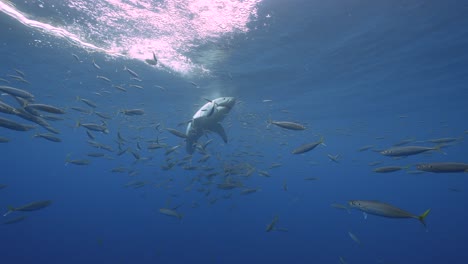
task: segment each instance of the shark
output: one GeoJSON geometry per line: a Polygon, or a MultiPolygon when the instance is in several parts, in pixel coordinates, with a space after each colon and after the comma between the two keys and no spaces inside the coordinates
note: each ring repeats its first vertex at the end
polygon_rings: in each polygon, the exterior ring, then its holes
{"type": "Polygon", "coordinates": [[[228,141],[226,132],[220,123],[232,109],[236,103],[236,99],[233,97],[221,97],[213,100],[206,99],[208,102],[197,111],[187,125],[186,134],[186,149],[187,153],[191,154],[195,151],[196,144],[199,138],[208,132],[213,132],[219,135],[226,144],[228,141]]]}

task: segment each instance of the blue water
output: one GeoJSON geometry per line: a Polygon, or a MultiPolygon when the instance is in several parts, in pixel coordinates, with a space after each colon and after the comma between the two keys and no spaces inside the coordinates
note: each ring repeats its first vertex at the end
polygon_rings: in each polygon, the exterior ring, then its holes
{"type": "MultiPolygon", "coordinates": [[[[410,165],[413,171],[415,163],[445,161],[468,162],[467,142],[462,140],[440,151],[395,160],[372,151],[357,151],[365,145],[375,145],[374,149],[386,149],[406,137],[420,141],[444,137],[462,137],[467,132],[468,64],[468,6],[465,1],[277,1],[263,1],[258,8],[259,18],[249,24],[250,32],[223,37],[210,45],[202,45],[187,55],[195,61],[203,59],[203,51],[220,50],[226,57],[211,64],[211,74],[188,75],[149,66],[142,61],[110,57],[101,53],[89,52],[66,41],[28,28],[5,15],[0,15],[0,77],[11,80],[11,85],[34,93],[36,101],[68,109],[64,120],[50,123],[60,131],[61,144],[31,137],[45,129],[21,132],[0,128],[0,135],[12,141],[0,144],[0,184],[9,185],[0,191],[0,208],[6,212],[8,206],[19,206],[38,200],[53,200],[53,204],[43,210],[13,213],[8,216],[28,215],[23,222],[1,226],[0,247],[1,263],[340,263],[340,256],[348,263],[463,263],[467,259],[468,231],[466,226],[468,199],[468,182],[466,174],[409,174],[404,170],[387,174],[375,174],[369,162],[382,161],[382,165],[410,165]],[[202,169],[184,170],[180,165],[166,171],[160,167],[167,162],[164,150],[149,151],[147,140],[160,138],[170,146],[182,145],[173,158],[178,161],[186,156],[184,141],[163,130],[159,135],[154,124],[185,130],[176,124],[189,120],[207,96],[235,96],[239,102],[223,122],[229,138],[227,145],[214,133],[200,140],[214,139],[207,151],[213,156],[204,165],[213,167],[218,174],[209,184],[202,169]],[[365,219],[357,209],[350,213],[331,207],[332,202],[343,204],[352,199],[384,201],[419,215],[431,207],[426,229],[415,219],[391,219],[370,215],[365,219]],[[97,110],[114,115],[108,122],[109,135],[93,132],[98,142],[113,146],[114,153],[89,146],[85,128],[75,126],[77,121],[99,123],[101,118],[76,112],[68,107],[90,108],[76,99],[77,95],[98,103],[97,110]],[[215,186],[224,180],[223,167],[246,163],[257,170],[250,177],[231,175],[246,186],[262,190],[249,195],[240,195],[240,189],[222,190],[215,186]],[[95,76],[104,75],[116,83],[130,83],[130,75],[122,70],[124,65],[139,73],[143,90],[128,87],[126,93],[117,90],[95,76]],[[117,131],[127,140],[126,147],[136,150],[137,141],[142,145],[141,156],[152,160],[136,162],[130,152],[117,157],[117,131]],[[300,122],[306,125],[306,131],[289,131],[266,123],[269,119],[300,122]],[[326,144],[302,155],[292,155],[291,151],[301,144],[319,140],[322,135],[326,144]],[[181,220],[158,213],[160,208],[180,206],[176,210],[184,215],[181,220]],[[144,108],[146,115],[130,117],[116,113],[125,108],[144,108]],[[21,69],[31,84],[14,82],[7,75],[17,73],[12,69],[21,69]],[[289,232],[265,232],[266,227],[277,215],[279,228],[287,228],[289,232]],[[92,163],[84,167],[66,163],[68,155],[73,159],[89,159],[92,163]],[[109,171],[121,165],[139,172],[136,176],[109,171]],[[123,186],[132,180],[149,183],[138,190],[123,186]],[[86,157],[89,152],[102,152],[114,159],[86,157]],[[340,154],[339,163],[330,162],[326,154],[340,154]],[[360,246],[349,237],[348,232],[355,234],[361,242],[360,246]],[[271,177],[260,176],[257,171],[268,171],[271,177]],[[102,67],[99,71],[92,66],[93,59],[102,67]],[[304,181],[305,177],[319,177],[318,181],[304,181]],[[70,54],[77,54],[83,62],[77,62],[70,54]],[[278,168],[268,168],[274,163],[282,163],[278,168]],[[164,91],[153,86],[164,86],[164,91]]],[[[192,164],[199,167],[201,154],[195,153],[192,164]]],[[[24,123],[29,122],[1,113],[5,117],[24,123]]],[[[16,106],[14,101],[2,95],[2,100],[16,106]]],[[[52,22],[69,19],[51,18],[52,22]]],[[[416,144],[433,146],[425,142],[416,144]]]]}

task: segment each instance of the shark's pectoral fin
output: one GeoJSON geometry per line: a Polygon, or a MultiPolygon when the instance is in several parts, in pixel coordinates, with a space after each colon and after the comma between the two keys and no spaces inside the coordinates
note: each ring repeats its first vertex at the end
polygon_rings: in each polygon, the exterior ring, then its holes
{"type": "Polygon", "coordinates": [[[222,124],[216,123],[215,125],[211,126],[209,130],[210,130],[220,135],[224,142],[227,143],[228,141],[226,133],[224,129],[221,125],[222,124]]]}

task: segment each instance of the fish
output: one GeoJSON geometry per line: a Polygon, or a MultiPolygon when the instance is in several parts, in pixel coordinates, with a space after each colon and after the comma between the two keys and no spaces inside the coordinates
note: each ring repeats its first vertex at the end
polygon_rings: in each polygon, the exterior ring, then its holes
{"type": "Polygon", "coordinates": [[[324,145],[324,137],[321,137],[321,138],[319,141],[310,143],[304,144],[298,147],[292,151],[292,154],[301,154],[312,150],[316,147],[321,144],[324,145]]]}
{"type": "Polygon", "coordinates": [[[428,163],[420,164],[416,165],[416,169],[422,171],[430,172],[435,173],[451,173],[464,172],[468,172],[468,163],[450,162],[436,162],[434,163],[428,163]]]}
{"type": "Polygon", "coordinates": [[[5,188],[9,186],[5,184],[0,184],[0,190],[5,188]]]}
{"type": "Polygon", "coordinates": [[[388,173],[398,171],[400,170],[409,168],[410,166],[401,167],[399,166],[385,166],[383,167],[379,167],[374,169],[373,171],[379,173],[388,173]]]}
{"type": "Polygon", "coordinates": [[[81,127],[79,126],[85,127],[85,128],[93,131],[102,132],[106,134],[110,133],[106,125],[101,125],[93,123],[82,123],[79,121],[77,121],[76,127],[81,127]]]}
{"type": "Polygon", "coordinates": [[[111,86],[121,91],[126,92],[127,92],[127,90],[121,86],[117,85],[115,85],[111,86]]]}
{"type": "Polygon", "coordinates": [[[24,90],[8,86],[0,86],[0,92],[2,92],[10,95],[15,97],[19,97],[25,99],[29,101],[31,101],[34,99],[34,95],[24,90]]]}
{"type": "Polygon", "coordinates": [[[204,135],[209,131],[216,133],[222,138],[225,143],[228,143],[227,135],[222,125],[220,124],[235,105],[236,101],[235,97],[221,97],[215,99],[208,102],[204,105],[193,115],[192,120],[188,124],[186,130],[186,150],[188,154],[192,154],[195,150],[195,146],[199,138],[204,135]],[[211,112],[207,110],[213,110],[211,112]]]}
{"type": "Polygon", "coordinates": [[[369,200],[349,200],[348,205],[352,208],[357,209],[365,213],[390,218],[413,218],[419,220],[426,228],[426,224],[425,220],[431,209],[427,209],[424,213],[418,216],[401,209],[389,204],[377,201],[369,200]]]}
{"type": "Polygon", "coordinates": [[[101,69],[101,67],[97,64],[96,63],[94,59],[92,61],[93,66],[97,69],[101,69]]]}
{"type": "Polygon", "coordinates": [[[184,133],[172,128],[166,128],[166,130],[170,132],[172,134],[178,137],[183,138],[187,138],[187,135],[184,133]]]}
{"type": "Polygon", "coordinates": [[[41,111],[54,114],[65,114],[66,112],[62,109],[58,108],[54,106],[43,104],[27,104],[25,108],[26,110],[31,109],[39,111],[41,111]]]}
{"type": "Polygon", "coordinates": [[[15,108],[1,101],[0,102],[0,112],[7,114],[16,115],[20,112],[15,108]]]}
{"type": "Polygon", "coordinates": [[[112,118],[110,115],[100,112],[94,112],[96,115],[104,119],[109,120],[112,118]]]}
{"type": "Polygon", "coordinates": [[[16,208],[11,206],[8,207],[8,211],[2,216],[6,216],[13,212],[18,211],[33,211],[42,209],[52,204],[52,200],[41,200],[43,201],[38,201],[27,204],[16,208]]]}
{"type": "Polygon", "coordinates": [[[28,131],[35,128],[35,126],[34,126],[23,124],[18,123],[9,119],[4,118],[0,117],[0,127],[8,128],[9,129],[19,131],[28,131]]]}
{"type": "Polygon", "coordinates": [[[76,98],[77,101],[81,101],[85,103],[87,105],[93,108],[96,108],[97,107],[96,103],[95,103],[92,101],[88,99],[80,98],[78,95],[76,98]]]}
{"type": "Polygon", "coordinates": [[[89,139],[94,140],[95,138],[93,134],[88,130],[86,130],[87,135],[89,139]]]}
{"type": "Polygon", "coordinates": [[[266,232],[269,232],[275,229],[276,224],[278,221],[278,216],[275,216],[272,221],[268,224],[266,228],[266,232]]]}
{"type": "Polygon", "coordinates": [[[361,241],[358,239],[356,235],[349,231],[348,234],[352,240],[358,244],[359,245],[361,245],[361,241]]]}
{"type": "Polygon", "coordinates": [[[72,53],[72,55],[75,59],[76,61],[81,63],[82,62],[78,56],[78,55],[72,53]]]}
{"type": "Polygon", "coordinates": [[[78,107],[71,107],[69,108],[78,112],[80,112],[85,114],[89,114],[93,113],[89,110],[84,108],[78,107]]]}
{"type": "Polygon", "coordinates": [[[98,75],[97,74],[96,78],[99,79],[103,80],[109,83],[113,82],[108,78],[104,76],[98,75]]]}
{"type": "Polygon", "coordinates": [[[415,140],[411,138],[409,139],[404,139],[392,145],[396,147],[398,146],[402,146],[410,143],[414,141],[415,140]]]}
{"type": "Polygon", "coordinates": [[[331,161],[336,162],[334,163],[338,163],[339,161],[340,154],[339,156],[339,154],[335,155],[327,154],[327,156],[330,160],[331,161]]]}
{"type": "Polygon", "coordinates": [[[10,141],[10,139],[5,137],[0,137],[0,143],[6,143],[10,141]]]}
{"type": "Polygon", "coordinates": [[[92,157],[103,157],[106,155],[103,153],[91,152],[93,153],[88,153],[87,156],[92,157]]]}
{"type": "Polygon", "coordinates": [[[27,217],[23,215],[24,216],[21,216],[7,220],[2,223],[3,224],[5,225],[18,223],[26,219],[27,217]]]}
{"type": "Polygon", "coordinates": [[[49,141],[56,142],[61,142],[62,140],[54,135],[54,134],[47,133],[44,133],[40,134],[36,134],[32,137],[39,138],[43,138],[49,141]]]}
{"type": "Polygon", "coordinates": [[[162,214],[169,216],[178,218],[180,221],[183,217],[183,214],[181,214],[176,211],[172,209],[166,208],[160,208],[159,211],[162,214]]]}
{"type": "Polygon", "coordinates": [[[176,150],[180,147],[180,145],[176,145],[176,146],[169,148],[167,148],[165,154],[166,156],[170,154],[176,150]]]}
{"type": "Polygon", "coordinates": [[[129,87],[132,87],[140,89],[144,89],[144,87],[139,85],[131,84],[130,83],[129,87]]]}
{"type": "Polygon", "coordinates": [[[17,81],[24,83],[30,84],[30,82],[25,79],[21,76],[11,75],[6,75],[11,78],[12,78],[17,81]]]}
{"type": "Polygon", "coordinates": [[[278,121],[268,120],[268,125],[272,124],[277,126],[283,128],[290,130],[304,130],[307,128],[303,125],[298,123],[287,121],[278,121]]]}
{"type": "Polygon", "coordinates": [[[88,160],[82,159],[84,160],[71,160],[67,159],[66,162],[66,164],[70,163],[76,165],[89,165],[90,163],[90,161],[88,160]]]}
{"type": "Polygon", "coordinates": [[[124,65],[124,70],[131,74],[133,76],[137,78],[139,78],[139,75],[137,73],[130,69],[125,66],[124,65]]]}
{"type": "Polygon", "coordinates": [[[374,147],[374,145],[367,145],[362,147],[357,151],[362,152],[368,150],[374,147]]]}
{"type": "Polygon", "coordinates": [[[401,147],[395,147],[380,151],[380,155],[381,154],[385,156],[398,157],[404,157],[412,155],[414,155],[429,151],[440,151],[440,146],[433,147],[415,146],[403,146],[401,147]]]}
{"type": "Polygon", "coordinates": [[[119,112],[125,115],[131,116],[142,115],[145,113],[143,109],[124,109],[119,112]]]}
{"type": "Polygon", "coordinates": [[[462,138],[457,138],[448,137],[444,138],[441,138],[431,139],[427,141],[433,143],[437,144],[440,144],[449,143],[461,140],[464,138],[460,137],[462,138]]]}
{"type": "Polygon", "coordinates": [[[14,69],[14,71],[22,77],[25,78],[25,73],[24,72],[17,69],[14,69]]]}
{"type": "Polygon", "coordinates": [[[246,195],[254,193],[261,190],[262,189],[256,188],[247,188],[243,190],[239,193],[242,195],[246,195]]]}

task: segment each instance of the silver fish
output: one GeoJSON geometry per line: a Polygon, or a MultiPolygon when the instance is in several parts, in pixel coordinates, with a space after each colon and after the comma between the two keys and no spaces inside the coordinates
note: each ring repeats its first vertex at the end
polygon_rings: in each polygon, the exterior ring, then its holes
{"type": "Polygon", "coordinates": [[[416,167],[417,170],[436,173],[449,173],[464,172],[468,172],[468,165],[467,163],[447,162],[435,162],[437,163],[432,163],[418,164],[416,167]]]}
{"type": "Polygon", "coordinates": [[[180,220],[183,218],[183,214],[181,214],[172,209],[166,208],[160,208],[159,211],[162,214],[169,216],[178,218],[180,220]]]}
{"type": "Polygon", "coordinates": [[[292,151],[292,154],[301,154],[312,150],[316,147],[321,144],[323,145],[324,143],[324,139],[322,136],[321,139],[319,141],[305,144],[298,147],[292,151]]]}
{"type": "Polygon", "coordinates": [[[440,151],[440,146],[433,147],[415,146],[404,146],[402,147],[396,147],[384,150],[380,152],[381,154],[385,156],[400,157],[414,155],[429,151],[433,151],[435,150],[440,151]]]}
{"type": "Polygon", "coordinates": [[[285,121],[277,121],[269,120],[268,122],[269,124],[273,124],[279,127],[291,130],[304,130],[307,128],[301,124],[293,122],[285,121]]]}
{"type": "Polygon", "coordinates": [[[32,129],[36,127],[24,124],[21,124],[11,120],[4,118],[0,117],[0,127],[8,128],[9,129],[19,131],[27,131],[32,129]]]}
{"type": "Polygon", "coordinates": [[[409,166],[404,167],[396,166],[387,166],[383,167],[379,167],[374,169],[373,171],[379,173],[386,173],[395,172],[400,170],[409,168],[409,166]]]}
{"type": "Polygon", "coordinates": [[[32,100],[34,97],[35,96],[26,91],[16,88],[8,86],[0,86],[0,92],[6,93],[13,96],[23,98],[28,100],[32,100]]]}
{"type": "Polygon", "coordinates": [[[35,134],[34,137],[37,138],[43,138],[50,141],[55,142],[61,142],[61,139],[57,137],[52,134],[48,133],[44,133],[40,134],[35,134]]]}
{"type": "Polygon", "coordinates": [[[401,209],[389,204],[377,201],[367,200],[352,200],[347,203],[352,208],[354,208],[369,214],[390,218],[411,218],[418,219],[425,227],[426,225],[425,219],[429,213],[431,209],[426,210],[424,213],[418,216],[401,209]]]}
{"type": "Polygon", "coordinates": [[[37,210],[42,209],[50,205],[53,202],[50,200],[42,200],[44,201],[39,201],[30,203],[16,208],[10,206],[9,205],[8,210],[3,216],[5,216],[15,211],[33,211],[37,210]]]}

